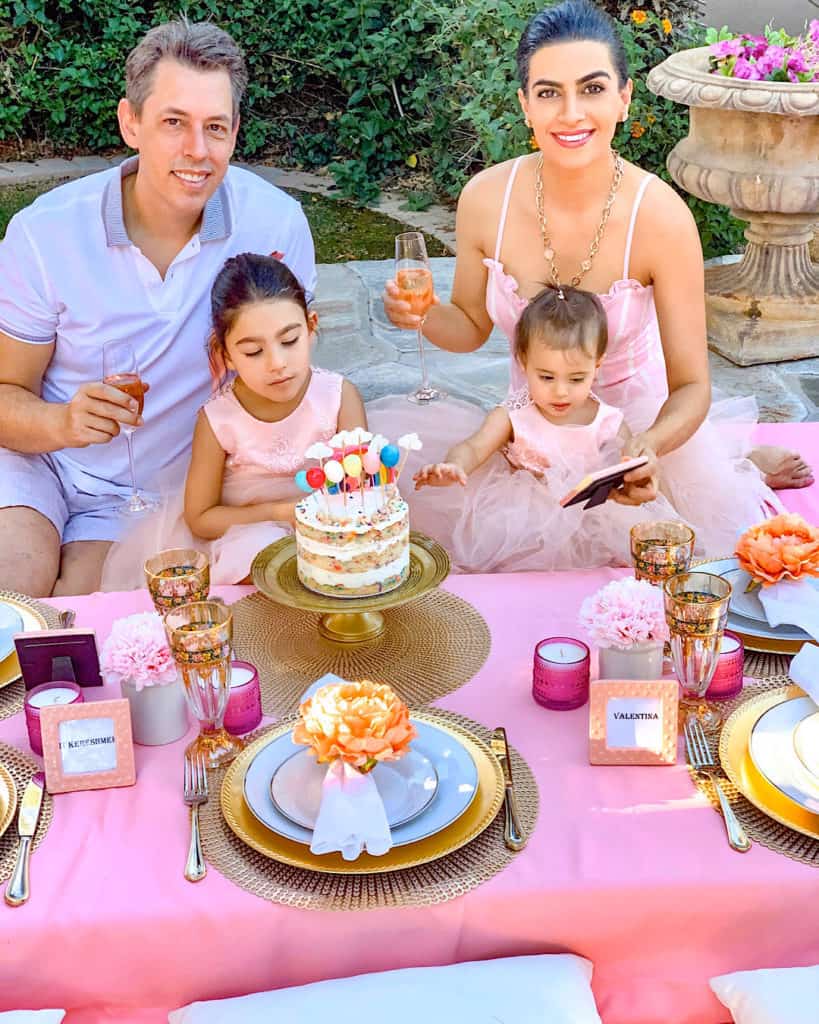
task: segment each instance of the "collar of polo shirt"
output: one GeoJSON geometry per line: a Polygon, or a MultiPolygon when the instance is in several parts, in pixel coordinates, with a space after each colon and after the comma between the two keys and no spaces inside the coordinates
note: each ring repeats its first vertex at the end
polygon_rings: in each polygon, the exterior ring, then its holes
{"type": "MultiPolygon", "coordinates": [[[[102,214],[108,247],[132,245],[124,224],[121,183],[124,178],[137,172],[139,157],[133,156],[124,160],[120,166],[120,176],[112,179],[105,188],[102,205],[102,214]]],[[[229,206],[224,182],[220,182],[218,188],[205,205],[199,236],[201,242],[223,239],[230,235],[231,229],[229,206]]]]}

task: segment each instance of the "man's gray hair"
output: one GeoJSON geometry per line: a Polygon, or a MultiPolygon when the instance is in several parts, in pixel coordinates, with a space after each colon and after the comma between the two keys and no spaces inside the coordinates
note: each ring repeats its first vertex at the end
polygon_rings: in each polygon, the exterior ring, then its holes
{"type": "Polygon", "coordinates": [[[126,97],[139,117],[143,105],[151,91],[156,67],[160,60],[168,58],[198,70],[225,70],[230,78],[233,102],[233,119],[235,124],[248,79],[247,68],[242,50],[228,33],[212,23],[190,23],[185,18],[161,24],[149,30],[128,56],[126,63],[126,97]]]}

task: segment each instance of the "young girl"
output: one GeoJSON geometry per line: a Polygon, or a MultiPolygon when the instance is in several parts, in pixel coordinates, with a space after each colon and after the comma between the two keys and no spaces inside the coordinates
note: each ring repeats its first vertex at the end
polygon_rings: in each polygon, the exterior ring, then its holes
{"type": "Polygon", "coordinates": [[[593,509],[560,506],[559,500],[588,473],[617,463],[630,436],[621,411],[601,402],[592,392],[595,374],[605,354],[608,338],[607,318],[599,299],[591,293],[566,286],[561,289],[546,287],[524,310],[516,329],[515,355],[525,375],[526,385],[489,414],[476,432],[450,450],[442,462],[424,466],[414,476],[416,489],[461,484],[447,494],[433,491],[428,499],[417,494],[411,509],[413,527],[432,534],[446,546],[457,569],[478,572],[558,569],[629,564],[629,529],[637,521],[679,518],[664,496],[637,507],[610,501],[593,509]]]}
{"type": "Polygon", "coordinates": [[[140,573],[144,558],[164,548],[191,546],[209,554],[212,584],[246,582],[254,556],[266,546],[292,530],[294,507],[301,496],[293,478],[304,463],[304,451],[316,441],[328,441],[338,430],[367,426],[364,409],[358,390],[338,374],[311,367],[310,360],[317,324],[317,314],[308,310],[304,290],[286,264],[267,256],[244,254],[228,260],[215,280],[211,298],[213,328],[209,343],[209,355],[214,374],[224,384],[198,413],[184,494],[171,499],[159,517],[114,549],[105,566],[104,589],[123,586],[122,575],[135,566],[140,573]],[[225,370],[234,376],[224,385],[225,370]]]}

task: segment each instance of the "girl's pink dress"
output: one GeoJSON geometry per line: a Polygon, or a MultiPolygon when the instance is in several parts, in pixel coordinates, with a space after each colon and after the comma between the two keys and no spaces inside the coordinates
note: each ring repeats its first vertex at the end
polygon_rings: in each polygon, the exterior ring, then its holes
{"type": "MultiPolygon", "coordinates": [[[[316,441],[328,441],[337,431],[343,378],[335,373],[313,367],[308,388],[300,405],[284,420],[270,423],[255,419],[239,402],[230,383],[202,407],[218,442],[226,454],[221,500],[224,505],[241,506],[269,501],[296,500],[301,496],[293,477],[305,465],[304,451],[316,441]]],[[[233,526],[223,537],[210,541],[192,535],[182,516],[184,490],[176,488],[159,511],[111,549],[104,568],[102,590],[131,589],[144,586],[143,565],[146,558],[165,548],[192,547],[209,555],[212,584],[236,584],[247,576],[256,553],[293,530],[288,524],[269,522],[233,526]]]]}
{"type": "MultiPolygon", "coordinates": [[[[695,528],[698,553],[716,557],[732,553],[738,534],[776,511],[784,510],[777,496],[766,486],[758,468],[745,457],[758,415],[754,398],[735,398],[713,402],[708,418],[686,443],[660,459],[661,487],[677,514],[695,528]]],[[[623,263],[623,276],[600,298],[608,317],[609,345],[595,382],[595,392],[603,402],[621,409],[633,435],[651,426],[669,393],[653,288],[629,277],[630,252],[639,205],[654,175],[646,175],[640,184],[632,210],[623,263]]],[[[424,443],[424,449],[409,468],[414,470],[418,462],[440,461],[450,446],[475,431],[482,421],[484,412],[469,403],[456,401],[434,403],[418,411],[408,420],[399,403],[385,399],[367,407],[371,428],[394,436],[397,429],[415,429],[424,443]]],[[[506,334],[510,345],[510,392],[514,395],[525,383],[525,376],[512,351],[516,324],[528,301],[519,294],[517,281],[506,272],[500,258],[508,205],[521,157],[513,165],[506,189],[493,259],[483,260],[488,269],[486,304],[492,322],[506,334]]],[[[508,504],[507,518],[518,515],[514,505],[508,504]]],[[[499,524],[485,523],[486,531],[497,529],[499,524]]],[[[505,522],[500,526],[504,533],[513,527],[505,522]]],[[[559,532],[552,543],[562,545],[559,532]]],[[[409,487],[410,473],[402,477],[409,487]]],[[[521,529],[520,543],[527,544],[521,529]]]]}
{"type": "Polygon", "coordinates": [[[612,501],[585,511],[580,504],[563,509],[558,502],[588,473],[617,463],[621,457],[618,433],[623,422],[623,412],[598,400],[598,408],[593,422],[587,425],[555,425],[545,418],[532,401],[525,386],[504,402],[515,436],[503,454],[498,453],[471,476],[465,489],[456,484],[445,488],[424,487],[412,496],[411,526],[434,537],[446,547],[457,571],[483,572],[549,570],[629,564],[629,530],[637,522],[678,517],[664,497],[638,507],[619,505],[612,501]]]}

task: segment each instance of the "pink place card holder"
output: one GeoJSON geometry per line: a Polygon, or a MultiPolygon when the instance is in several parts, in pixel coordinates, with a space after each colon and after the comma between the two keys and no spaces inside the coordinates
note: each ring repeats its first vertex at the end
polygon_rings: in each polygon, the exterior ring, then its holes
{"type": "Polygon", "coordinates": [[[679,689],[676,679],[644,680],[606,680],[593,680],[590,685],[589,738],[589,760],[592,765],[673,765],[677,759],[677,724],[679,689]]]}
{"type": "Polygon", "coordinates": [[[129,701],[122,698],[83,703],[42,707],[40,719],[46,786],[49,794],[134,785],[136,778],[129,701]]]}

